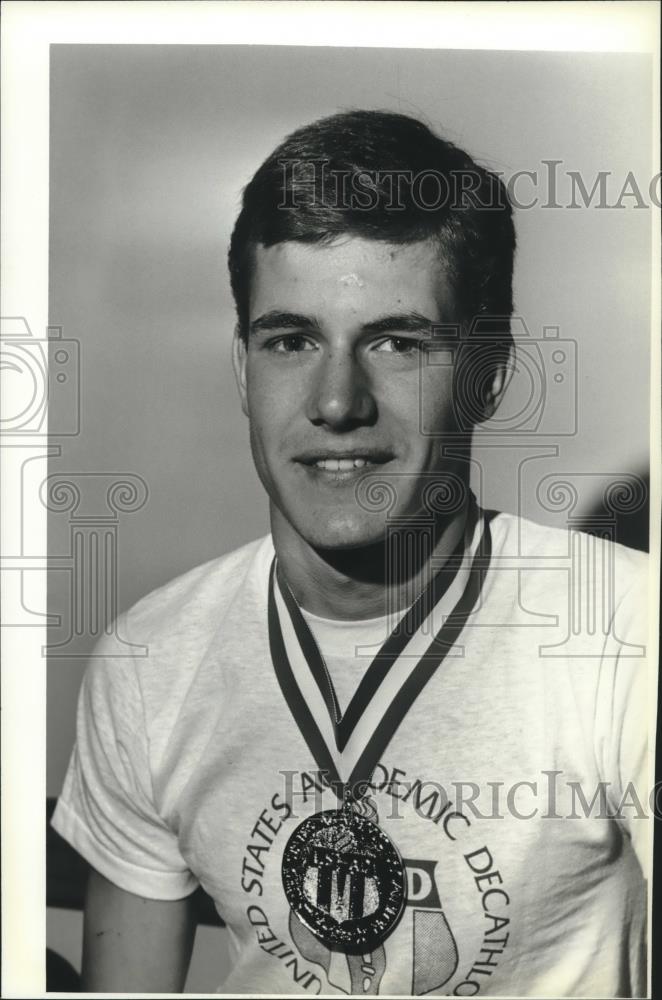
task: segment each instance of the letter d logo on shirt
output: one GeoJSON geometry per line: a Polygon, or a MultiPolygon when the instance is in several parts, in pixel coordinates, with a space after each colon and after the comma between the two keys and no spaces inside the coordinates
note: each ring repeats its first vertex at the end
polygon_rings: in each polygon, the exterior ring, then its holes
{"type": "Polygon", "coordinates": [[[403,859],[407,878],[407,884],[406,905],[435,909],[441,909],[441,903],[435,880],[435,870],[438,863],[437,861],[403,859]]]}
{"type": "Polygon", "coordinates": [[[457,968],[458,956],[456,943],[441,907],[441,902],[435,878],[436,861],[404,859],[407,878],[407,905],[416,907],[413,916],[412,995],[419,996],[441,988],[451,977],[457,968]]]}

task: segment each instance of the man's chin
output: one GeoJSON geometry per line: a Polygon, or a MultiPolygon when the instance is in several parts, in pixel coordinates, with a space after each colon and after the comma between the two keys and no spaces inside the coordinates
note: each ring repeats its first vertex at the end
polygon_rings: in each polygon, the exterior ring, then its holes
{"type": "Polygon", "coordinates": [[[385,535],[385,525],[382,519],[377,517],[365,520],[332,515],[325,518],[323,523],[319,522],[313,525],[301,526],[299,533],[310,546],[317,550],[329,552],[336,551],[340,552],[367,548],[383,542],[385,535]]]}

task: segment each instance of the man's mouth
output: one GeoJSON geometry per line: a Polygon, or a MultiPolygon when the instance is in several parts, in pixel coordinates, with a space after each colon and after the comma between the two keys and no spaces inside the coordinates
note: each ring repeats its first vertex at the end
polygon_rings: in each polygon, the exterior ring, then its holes
{"type": "Polygon", "coordinates": [[[368,464],[368,460],[361,457],[355,457],[353,458],[345,458],[337,459],[331,458],[318,460],[314,463],[316,468],[331,472],[340,471],[349,471],[353,469],[365,468],[368,464]]]}
{"type": "Polygon", "coordinates": [[[391,461],[394,457],[391,453],[374,451],[368,452],[358,452],[354,453],[308,453],[296,457],[296,461],[310,469],[324,473],[339,474],[349,474],[377,467],[391,461]]]}

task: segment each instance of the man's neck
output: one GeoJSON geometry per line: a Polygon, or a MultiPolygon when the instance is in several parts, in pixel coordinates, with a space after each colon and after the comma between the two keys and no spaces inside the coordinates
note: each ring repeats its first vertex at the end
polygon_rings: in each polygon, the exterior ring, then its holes
{"type": "Polygon", "coordinates": [[[390,532],[389,539],[366,547],[346,550],[318,550],[307,544],[288,523],[272,519],[272,532],[280,572],[301,608],[321,617],[347,621],[373,618],[405,610],[422,592],[432,575],[431,564],[437,573],[457,546],[465,531],[467,512],[467,506],[449,520],[420,530],[421,545],[412,547],[411,529],[405,538],[390,532]],[[399,547],[404,558],[392,558],[399,547]]]}

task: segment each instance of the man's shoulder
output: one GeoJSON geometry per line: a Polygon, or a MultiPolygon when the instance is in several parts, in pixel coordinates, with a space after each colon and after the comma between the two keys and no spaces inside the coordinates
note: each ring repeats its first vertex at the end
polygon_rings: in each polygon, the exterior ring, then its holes
{"type": "Polygon", "coordinates": [[[505,557],[518,557],[524,560],[546,559],[591,560],[595,558],[594,549],[599,546],[608,554],[616,576],[625,586],[647,579],[649,553],[627,547],[607,537],[571,527],[558,527],[547,525],[508,512],[496,512],[492,520],[496,554],[505,557]]]}
{"type": "Polygon", "coordinates": [[[179,705],[184,697],[192,675],[203,661],[217,634],[222,634],[227,642],[237,641],[237,620],[255,619],[266,602],[266,584],[274,548],[269,535],[189,570],[147,594],[118,618],[114,626],[97,644],[88,664],[85,681],[89,696],[103,712],[110,702],[121,705],[139,691],[149,718],[158,716],[162,722],[168,706],[179,705]]]}
{"type": "Polygon", "coordinates": [[[123,616],[129,632],[139,642],[148,642],[169,634],[179,634],[193,630],[204,631],[206,625],[217,624],[242,589],[253,582],[268,565],[274,552],[270,536],[264,536],[221,556],[194,567],[147,594],[129,609],[123,616]]]}

